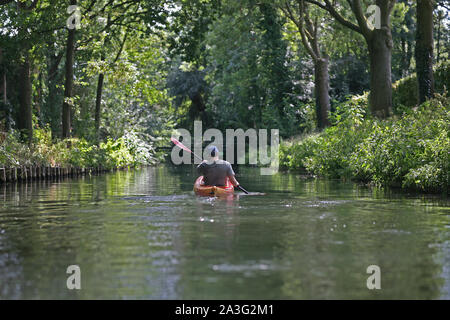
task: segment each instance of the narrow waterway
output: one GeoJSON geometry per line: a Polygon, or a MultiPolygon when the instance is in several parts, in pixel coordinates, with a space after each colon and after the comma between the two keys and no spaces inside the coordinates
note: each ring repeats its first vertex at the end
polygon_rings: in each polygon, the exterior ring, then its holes
{"type": "Polygon", "coordinates": [[[245,188],[258,193],[250,195],[238,194],[232,198],[224,199],[196,197],[191,191],[196,175],[190,166],[180,167],[161,166],[79,179],[66,179],[59,182],[40,182],[0,185],[0,299],[7,299],[335,299],[450,299],[450,208],[448,199],[393,191],[389,193],[339,181],[306,180],[294,174],[279,174],[272,176],[261,176],[258,169],[240,168],[238,178],[245,188]],[[71,265],[79,265],[81,272],[81,290],[68,290],[66,268],[71,265]],[[366,268],[371,265],[379,265],[381,273],[381,290],[368,290],[366,268]]]}

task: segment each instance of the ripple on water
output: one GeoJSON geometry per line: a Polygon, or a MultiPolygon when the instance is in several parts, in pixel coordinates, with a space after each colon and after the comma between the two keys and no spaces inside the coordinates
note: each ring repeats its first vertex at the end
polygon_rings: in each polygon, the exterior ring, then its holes
{"type": "Polygon", "coordinates": [[[350,202],[349,200],[317,200],[313,201],[304,201],[303,204],[307,207],[318,207],[323,208],[330,207],[343,204],[350,202]]]}
{"type": "Polygon", "coordinates": [[[229,264],[225,263],[221,264],[216,264],[211,266],[211,269],[216,272],[227,273],[240,273],[246,276],[250,276],[257,272],[261,272],[278,270],[283,269],[281,266],[274,265],[272,261],[254,261],[256,262],[251,262],[244,264],[229,264]]]}
{"type": "Polygon", "coordinates": [[[122,197],[121,200],[135,200],[145,202],[171,202],[183,200],[189,198],[189,195],[183,194],[182,195],[178,195],[160,196],[144,196],[146,195],[138,196],[122,197]]]}
{"type": "Polygon", "coordinates": [[[394,229],[383,229],[385,230],[381,230],[373,232],[374,233],[384,233],[396,235],[407,235],[412,233],[409,231],[394,229]]]}

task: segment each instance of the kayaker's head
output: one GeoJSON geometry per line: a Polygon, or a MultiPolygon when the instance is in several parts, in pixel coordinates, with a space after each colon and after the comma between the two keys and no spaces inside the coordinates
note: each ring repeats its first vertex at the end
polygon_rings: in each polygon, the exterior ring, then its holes
{"type": "Polygon", "coordinates": [[[210,146],[208,149],[208,153],[210,157],[210,160],[215,161],[219,159],[219,151],[217,147],[215,146],[210,146]]]}

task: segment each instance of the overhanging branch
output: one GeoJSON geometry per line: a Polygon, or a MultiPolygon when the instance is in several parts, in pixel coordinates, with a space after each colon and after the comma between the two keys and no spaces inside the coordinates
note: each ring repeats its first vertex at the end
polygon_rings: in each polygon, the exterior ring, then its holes
{"type": "Polygon", "coordinates": [[[330,0],[324,0],[325,2],[326,3],[322,3],[318,1],[314,0],[304,0],[307,2],[315,5],[325,10],[331,14],[338,22],[354,31],[355,31],[362,34],[363,33],[360,27],[344,18],[339,12],[337,12],[333,5],[328,1],[330,0]]]}

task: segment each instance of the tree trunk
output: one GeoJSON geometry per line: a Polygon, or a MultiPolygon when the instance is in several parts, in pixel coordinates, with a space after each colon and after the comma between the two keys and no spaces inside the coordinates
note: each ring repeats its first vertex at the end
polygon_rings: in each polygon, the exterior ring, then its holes
{"type": "Polygon", "coordinates": [[[203,97],[200,91],[198,91],[191,97],[191,101],[193,106],[193,109],[191,106],[190,113],[193,118],[197,115],[200,115],[201,119],[202,119],[203,123],[207,123],[206,110],[206,105],[205,105],[203,97]]]}
{"type": "Polygon", "coordinates": [[[400,69],[401,67],[401,71],[400,74],[401,78],[408,76],[412,55],[412,43],[410,40],[406,39],[402,39],[401,45],[402,47],[401,64],[400,69]]]}
{"type": "Polygon", "coordinates": [[[413,41],[409,40],[407,43],[408,47],[407,53],[407,57],[406,62],[407,62],[405,67],[406,73],[404,77],[405,77],[409,74],[409,70],[411,63],[412,56],[414,51],[414,46],[413,41]]]}
{"type": "Polygon", "coordinates": [[[6,73],[4,73],[3,76],[3,101],[6,106],[7,100],[7,84],[6,73]]]}
{"type": "Polygon", "coordinates": [[[43,114],[44,115],[43,120],[50,124],[52,136],[54,138],[62,136],[61,126],[62,122],[61,109],[61,89],[57,88],[59,84],[64,81],[63,77],[66,75],[59,73],[59,65],[63,57],[63,52],[56,54],[55,43],[48,43],[47,61],[47,71],[46,84],[48,91],[43,114]]]}
{"type": "Polygon", "coordinates": [[[38,82],[36,90],[35,100],[34,105],[35,111],[41,118],[41,104],[43,100],[42,98],[43,88],[43,80],[42,73],[38,71],[40,70],[35,70],[35,74],[38,73],[37,80],[38,82]]]}
{"type": "Polygon", "coordinates": [[[31,144],[33,135],[32,120],[32,88],[30,74],[30,63],[28,55],[25,58],[25,60],[20,67],[19,74],[20,83],[19,86],[20,90],[19,99],[19,107],[18,128],[21,132],[23,138],[26,138],[29,144],[31,144]]]}
{"type": "Polygon", "coordinates": [[[373,30],[367,40],[370,60],[370,87],[371,89],[369,99],[370,109],[373,116],[380,118],[386,118],[391,114],[392,106],[392,90],[391,67],[392,36],[390,30],[386,27],[373,30]]]}
{"type": "Polygon", "coordinates": [[[440,60],[440,47],[441,31],[442,13],[440,10],[438,13],[438,26],[437,43],[436,60],[437,64],[439,64],[440,60]]]}
{"type": "Polygon", "coordinates": [[[417,20],[416,43],[416,64],[419,93],[419,103],[422,103],[428,99],[433,97],[434,93],[433,61],[433,0],[417,0],[417,20]]]}
{"type": "MultiPolygon", "coordinates": [[[[75,28],[69,29],[68,34],[66,52],[65,76],[64,99],[62,111],[62,137],[66,138],[70,137],[71,133],[71,107],[72,101],[70,101],[72,97],[73,85],[73,72],[74,52],[75,32],[75,28]]],[[[70,5],[75,5],[76,1],[72,0],[70,5]]]]}
{"type": "Polygon", "coordinates": [[[97,91],[95,109],[95,129],[97,140],[99,139],[100,118],[101,116],[101,108],[102,92],[104,80],[104,74],[100,73],[98,78],[97,91]]]}
{"type": "Polygon", "coordinates": [[[401,78],[405,77],[406,63],[406,59],[407,59],[406,55],[407,55],[406,45],[406,41],[403,37],[401,40],[401,49],[402,55],[401,53],[400,71],[400,76],[401,78]]]}
{"type": "MultiPolygon", "coordinates": [[[[7,97],[6,76],[6,71],[3,71],[2,84],[3,101],[6,106],[7,101],[7,97]]],[[[3,53],[1,47],[0,50],[0,65],[3,61],[3,53]]]]}
{"type": "Polygon", "coordinates": [[[316,107],[317,123],[319,129],[323,129],[329,125],[328,113],[330,110],[329,85],[328,62],[328,58],[320,58],[314,61],[315,73],[315,89],[316,107]]]}

